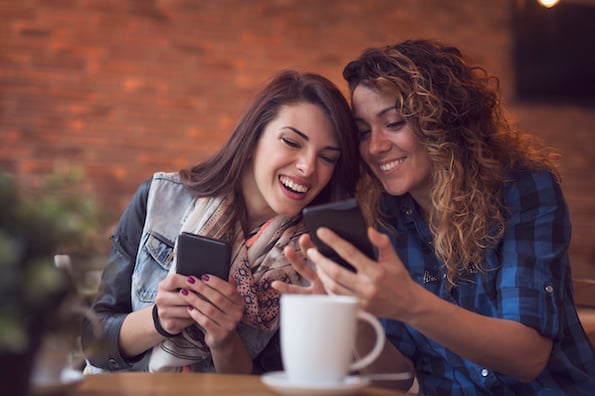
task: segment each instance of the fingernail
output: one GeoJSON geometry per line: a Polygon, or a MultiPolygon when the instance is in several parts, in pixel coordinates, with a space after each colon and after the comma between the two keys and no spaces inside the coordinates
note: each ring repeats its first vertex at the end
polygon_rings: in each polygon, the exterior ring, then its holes
{"type": "Polygon", "coordinates": [[[186,296],[187,296],[189,292],[187,292],[189,291],[185,289],[181,289],[181,293],[186,296]]]}
{"type": "Polygon", "coordinates": [[[196,282],[195,278],[191,276],[187,278],[187,282],[191,284],[195,284],[196,282]]]}
{"type": "Polygon", "coordinates": [[[209,280],[209,276],[207,274],[203,274],[201,277],[201,278],[203,281],[207,281],[209,280]]]}
{"type": "Polygon", "coordinates": [[[190,305],[186,308],[190,311],[193,311],[194,309],[194,307],[190,305]]]}

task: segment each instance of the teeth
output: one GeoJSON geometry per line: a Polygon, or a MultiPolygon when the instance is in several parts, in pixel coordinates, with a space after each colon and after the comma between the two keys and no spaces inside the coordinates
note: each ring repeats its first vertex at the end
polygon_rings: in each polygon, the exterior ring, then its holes
{"type": "Polygon", "coordinates": [[[380,164],[379,167],[381,170],[385,172],[391,170],[397,166],[402,164],[405,160],[404,158],[402,159],[400,159],[383,164],[380,164]]]}
{"type": "Polygon", "coordinates": [[[283,175],[280,179],[281,183],[285,186],[292,190],[297,192],[304,193],[308,191],[308,187],[296,183],[284,176],[283,175]]]}

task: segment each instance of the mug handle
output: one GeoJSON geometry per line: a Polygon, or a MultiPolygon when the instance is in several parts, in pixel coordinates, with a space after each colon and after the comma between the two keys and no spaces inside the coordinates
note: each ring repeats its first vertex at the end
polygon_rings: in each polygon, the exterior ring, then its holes
{"type": "Polygon", "coordinates": [[[376,342],[373,348],[368,354],[352,363],[350,367],[350,371],[356,371],[361,369],[369,365],[377,359],[382,351],[384,346],[385,340],[385,334],[383,329],[378,319],[371,314],[367,312],[359,310],[357,315],[358,319],[366,321],[373,327],[376,333],[376,342]]]}

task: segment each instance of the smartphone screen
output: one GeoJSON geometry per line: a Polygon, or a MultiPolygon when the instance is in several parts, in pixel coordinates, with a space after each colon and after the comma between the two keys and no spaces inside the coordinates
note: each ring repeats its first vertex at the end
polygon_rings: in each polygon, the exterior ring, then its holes
{"type": "Polygon", "coordinates": [[[228,280],[231,250],[228,244],[222,241],[190,233],[184,232],[178,236],[177,255],[176,269],[177,273],[188,276],[192,275],[198,278],[205,273],[214,275],[224,280],[228,280]]]}
{"type": "Polygon", "coordinates": [[[377,256],[376,248],[370,242],[367,235],[367,226],[358,203],[355,199],[341,201],[304,208],[302,212],[305,224],[314,243],[322,254],[348,269],[355,271],[354,267],[342,258],[331,248],[320,240],[316,235],[316,230],[320,227],[327,227],[352,244],[370,258],[376,260],[377,256]]]}

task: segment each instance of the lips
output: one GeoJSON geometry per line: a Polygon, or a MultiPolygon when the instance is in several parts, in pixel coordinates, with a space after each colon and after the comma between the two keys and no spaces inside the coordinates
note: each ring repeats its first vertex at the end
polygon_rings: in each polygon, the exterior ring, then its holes
{"type": "Polygon", "coordinates": [[[279,179],[282,185],[293,192],[303,194],[307,193],[309,191],[310,187],[306,185],[293,180],[286,176],[280,176],[279,179]]]}
{"type": "Polygon", "coordinates": [[[383,172],[389,172],[404,163],[406,159],[406,157],[405,157],[397,159],[382,163],[378,165],[379,169],[383,172]]]}

